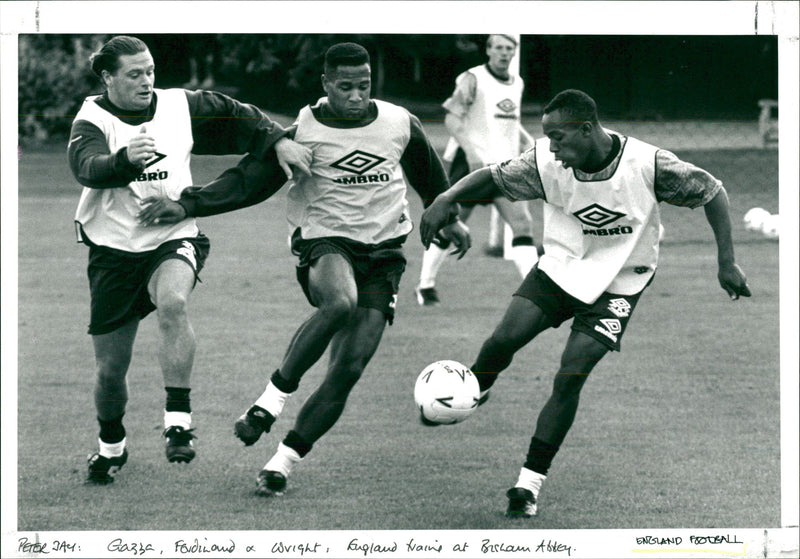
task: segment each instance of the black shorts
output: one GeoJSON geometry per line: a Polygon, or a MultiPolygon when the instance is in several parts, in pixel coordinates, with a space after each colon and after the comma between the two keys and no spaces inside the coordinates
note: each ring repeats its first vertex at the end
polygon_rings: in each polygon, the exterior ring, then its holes
{"type": "Polygon", "coordinates": [[[97,245],[89,244],[89,258],[88,271],[91,299],[91,313],[88,333],[92,335],[106,334],[115,330],[133,319],[142,319],[156,308],[151,299],[147,288],[150,278],[159,265],[167,259],[179,259],[188,263],[194,271],[196,278],[203,266],[210,250],[210,241],[201,233],[198,237],[168,241],[154,250],[140,253],[134,253],[97,245]]]}
{"type": "Polygon", "coordinates": [[[324,254],[341,254],[349,261],[353,269],[358,292],[358,307],[373,308],[383,312],[390,324],[393,322],[400,280],[407,264],[402,248],[405,237],[394,239],[375,245],[366,244],[341,237],[328,237],[303,240],[298,229],[292,236],[292,252],[300,258],[297,267],[297,278],[309,303],[313,306],[317,306],[311,295],[309,287],[309,267],[324,254]]]}
{"type": "Polygon", "coordinates": [[[570,295],[560,287],[545,273],[536,266],[526,277],[514,295],[527,298],[540,307],[556,329],[564,321],[574,317],[572,329],[586,334],[599,341],[613,351],[619,351],[621,340],[631,315],[643,291],[633,295],[622,295],[605,292],[593,303],[587,304],[570,295]]]}
{"type": "MultiPolygon", "coordinates": [[[[450,166],[448,174],[449,185],[453,185],[459,180],[469,174],[470,170],[464,150],[459,147],[450,166]]],[[[487,205],[492,204],[494,199],[503,196],[499,189],[496,189],[495,193],[492,199],[461,201],[459,203],[462,207],[473,208],[479,205],[487,205]]]]}

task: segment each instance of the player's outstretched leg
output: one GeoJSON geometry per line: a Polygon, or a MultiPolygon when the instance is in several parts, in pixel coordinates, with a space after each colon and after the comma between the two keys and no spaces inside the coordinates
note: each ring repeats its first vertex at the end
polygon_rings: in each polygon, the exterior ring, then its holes
{"type": "Polygon", "coordinates": [[[535,432],[531,440],[524,464],[514,487],[507,492],[508,502],[507,517],[526,518],[536,515],[538,503],[539,492],[548,472],[552,462],[575,419],[581,390],[594,367],[609,350],[606,346],[580,331],[573,330],[562,355],[560,367],[554,379],[552,392],[538,417],[535,432]]]}
{"type": "Polygon", "coordinates": [[[489,397],[489,392],[500,373],[511,364],[514,354],[541,332],[550,327],[550,321],[539,307],[526,297],[513,296],[504,316],[490,337],[485,340],[471,369],[476,376],[481,390],[479,402],[479,406],[485,404],[489,397]]]}
{"type": "Polygon", "coordinates": [[[113,482],[115,473],[126,463],[128,457],[126,433],[123,422],[128,396],[128,388],[126,375],[131,359],[132,349],[138,326],[138,320],[133,320],[109,333],[94,335],[92,337],[98,370],[94,390],[94,398],[99,426],[98,444],[100,449],[88,457],[88,471],[86,484],[106,485],[113,482]]]}
{"type": "Polygon", "coordinates": [[[307,287],[309,300],[317,309],[296,331],[289,345],[279,370],[274,373],[265,391],[252,407],[236,421],[234,428],[235,435],[248,446],[254,444],[263,432],[267,432],[282,410],[287,397],[296,390],[303,375],[320,359],[332,339],[352,317],[357,307],[358,293],[353,270],[349,260],[341,253],[324,252],[320,257],[312,260],[310,267],[304,268],[307,274],[301,283],[307,287]]]}
{"type": "MultiPolygon", "coordinates": [[[[187,463],[193,460],[196,453],[193,442],[195,438],[191,424],[190,382],[196,345],[195,335],[188,318],[188,301],[196,280],[196,272],[193,264],[173,256],[160,263],[148,282],[148,291],[156,309],[160,338],[158,357],[162,372],[166,394],[164,417],[165,456],[170,463],[187,463]]],[[[189,250],[185,245],[179,250],[189,250]]]]}

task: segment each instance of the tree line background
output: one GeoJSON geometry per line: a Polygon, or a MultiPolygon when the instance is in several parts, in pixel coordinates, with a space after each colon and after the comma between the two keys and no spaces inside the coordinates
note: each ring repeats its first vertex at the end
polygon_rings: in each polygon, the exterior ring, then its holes
{"type": "MultiPolygon", "coordinates": [[[[601,118],[662,121],[688,119],[711,120],[757,120],[759,99],[777,99],[778,81],[777,37],[770,36],[557,36],[523,35],[520,47],[520,72],[525,81],[524,109],[534,113],[557,92],[570,87],[582,89],[594,96],[601,108],[601,118]]],[[[320,80],[324,52],[331,44],[342,41],[358,41],[370,51],[373,69],[373,96],[403,103],[422,118],[442,118],[441,102],[451,93],[455,77],[466,68],[485,62],[485,35],[255,34],[138,34],[149,46],[156,63],[156,87],[209,87],[270,111],[292,115],[322,95],[320,80]]],[[[63,140],[67,135],[74,116],[86,95],[102,92],[102,86],[89,69],[88,57],[112,35],[28,35],[19,36],[19,142],[29,144],[63,140]]]]}

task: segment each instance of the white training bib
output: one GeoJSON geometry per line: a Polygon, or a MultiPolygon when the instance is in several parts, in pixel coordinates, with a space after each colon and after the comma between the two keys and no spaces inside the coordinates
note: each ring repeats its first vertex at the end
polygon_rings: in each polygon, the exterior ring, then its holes
{"type": "Polygon", "coordinates": [[[410,139],[410,117],[405,109],[389,103],[375,100],[378,110],[378,117],[367,126],[352,128],[334,128],[319,122],[307,105],[300,111],[296,123],[295,141],[312,149],[314,154],[310,177],[299,175],[289,188],[287,218],[292,231],[299,226],[304,239],[335,236],[344,237],[368,244],[374,244],[408,234],[412,228],[407,199],[407,186],[400,160],[410,139]]]}
{"type": "Polygon", "coordinates": [[[536,141],[536,163],[545,193],[544,216],[544,253],[539,262],[539,268],[550,276],[563,289],[583,302],[592,303],[605,291],[617,294],[632,295],[642,290],[654,275],[658,259],[660,215],[654,189],[656,147],[637,140],[621,137],[622,145],[617,160],[601,172],[590,175],[571,169],[565,169],[549,150],[549,140],[545,138],[536,141]]]}
{"type": "Polygon", "coordinates": [[[180,89],[156,90],[157,108],[153,119],[143,125],[129,125],[96,104],[94,96],[85,100],[75,119],[89,121],[103,132],[112,154],[124,147],[145,127],[146,134],[155,137],[157,154],[148,163],[140,175],[126,186],[100,189],[84,187],[74,218],[92,243],[131,252],[141,252],[151,250],[172,239],[195,237],[199,232],[195,219],[188,219],[172,225],[143,227],[137,221],[136,216],[142,208],[141,200],[149,196],[166,196],[177,201],[182,190],[192,184],[190,159],[193,143],[189,107],[184,90],[180,89]]]}

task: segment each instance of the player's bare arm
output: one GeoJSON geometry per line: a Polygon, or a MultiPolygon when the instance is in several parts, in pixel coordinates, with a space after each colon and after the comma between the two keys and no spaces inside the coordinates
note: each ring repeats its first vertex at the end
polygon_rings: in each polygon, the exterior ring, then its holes
{"type": "Polygon", "coordinates": [[[423,213],[420,225],[420,231],[422,242],[427,249],[438,231],[450,221],[455,207],[458,202],[492,197],[496,187],[489,168],[485,167],[472,172],[443,193],[439,195],[423,213]]]}
{"type": "Polygon", "coordinates": [[[731,231],[728,197],[724,188],[720,188],[716,196],[704,206],[706,217],[714,233],[718,250],[718,279],[721,286],[728,294],[732,300],[737,300],[740,296],[751,297],[751,292],[744,273],[735,261],[731,231]]]}

